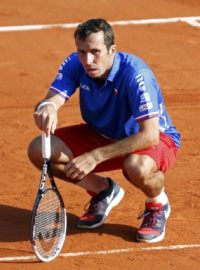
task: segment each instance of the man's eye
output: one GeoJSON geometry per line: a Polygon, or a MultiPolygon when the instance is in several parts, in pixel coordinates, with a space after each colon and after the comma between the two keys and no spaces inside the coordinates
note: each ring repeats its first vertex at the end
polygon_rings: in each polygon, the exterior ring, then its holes
{"type": "Polygon", "coordinates": [[[100,51],[98,50],[93,50],[92,53],[95,54],[99,54],[100,51]]]}

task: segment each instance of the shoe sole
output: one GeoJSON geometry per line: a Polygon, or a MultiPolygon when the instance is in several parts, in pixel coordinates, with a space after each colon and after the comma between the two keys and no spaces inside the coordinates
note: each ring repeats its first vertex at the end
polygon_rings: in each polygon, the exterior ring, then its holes
{"type": "Polygon", "coordinates": [[[104,222],[110,212],[114,207],[118,205],[123,198],[124,196],[124,191],[121,187],[117,195],[112,201],[108,207],[102,220],[102,221],[96,224],[90,226],[84,225],[77,225],[78,228],[83,229],[94,229],[100,227],[104,222]]]}
{"type": "MultiPolygon", "coordinates": [[[[136,240],[139,242],[155,243],[156,242],[162,241],[165,237],[166,224],[165,223],[164,229],[161,235],[159,235],[159,236],[149,240],[147,239],[143,239],[138,236],[136,236],[136,240]]],[[[168,213],[167,211],[165,218],[166,218],[166,222],[167,224],[167,220],[169,217],[171,212],[171,208],[169,204],[168,213]]]]}

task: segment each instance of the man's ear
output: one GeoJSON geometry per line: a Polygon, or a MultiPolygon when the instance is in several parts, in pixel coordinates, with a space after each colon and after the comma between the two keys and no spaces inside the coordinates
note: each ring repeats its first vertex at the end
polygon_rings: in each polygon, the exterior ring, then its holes
{"type": "Polygon", "coordinates": [[[111,56],[115,54],[116,50],[116,45],[114,44],[113,46],[112,44],[109,50],[109,52],[111,56]]]}

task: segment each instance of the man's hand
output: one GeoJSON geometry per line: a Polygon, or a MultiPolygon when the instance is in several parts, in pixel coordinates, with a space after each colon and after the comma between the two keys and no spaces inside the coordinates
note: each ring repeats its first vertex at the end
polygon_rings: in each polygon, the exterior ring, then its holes
{"type": "Polygon", "coordinates": [[[87,152],[73,159],[65,166],[64,170],[65,176],[74,179],[82,180],[81,179],[92,171],[97,165],[98,164],[93,152],[87,152]]]}
{"type": "Polygon", "coordinates": [[[41,104],[42,105],[37,107],[40,109],[37,109],[34,113],[34,118],[35,122],[39,129],[43,131],[48,135],[51,133],[54,133],[57,123],[57,111],[55,105],[54,106],[51,102],[47,103],[41,104]]]}
{"type": "Polygon", "coordinates": [[[34,118],[35,122],[39,129],[40,129],[46,133],[48,136],[50,133],[54,133],[57,123],[57,112],[62,105],[64,105],[65,101],[65,99],[54,93],[50,91],[47,93],[47,95],[37,106],[34,113],[34,118]]]}

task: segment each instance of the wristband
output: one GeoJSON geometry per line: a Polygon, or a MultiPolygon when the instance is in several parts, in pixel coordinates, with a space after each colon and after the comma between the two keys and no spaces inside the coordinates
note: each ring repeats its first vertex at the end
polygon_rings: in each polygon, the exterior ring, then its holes
{"type": "Polygon", "coordinates": [[[47,105],[52,105],[56,111],[57,109],[55,103],[50,101],[45,101],[41,103],[40,103],[37,108],[37,112],[38,111],[44,106],[47,105]]]}

